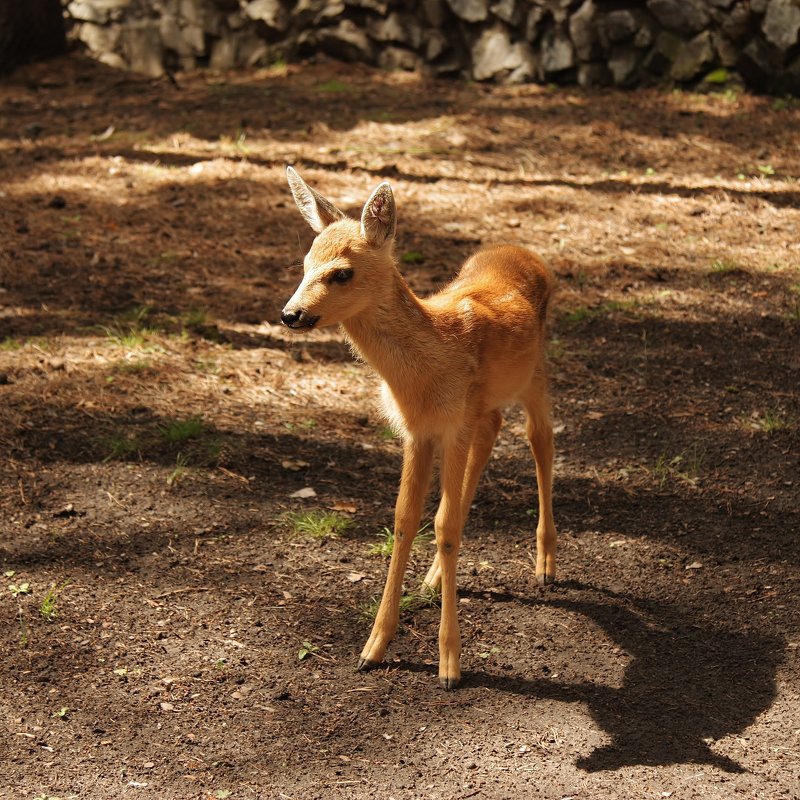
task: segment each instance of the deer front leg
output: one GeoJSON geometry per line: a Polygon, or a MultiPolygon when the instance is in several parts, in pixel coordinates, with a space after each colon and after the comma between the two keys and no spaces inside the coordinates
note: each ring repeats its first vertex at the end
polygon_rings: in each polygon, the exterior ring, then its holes
{"type": "Polygon", "coordinates": [[[439,638],[440,661],[439,666],[439,682],[447,690],[456,688],[461,680],[460,660],[461,648],[460,634],[457,616],[457,601],[456,570],[464,519],[462,507],[462,493],[466,460],[466,449],[457,443],[444,448],[442,462],[442,498],[435,520],[437,555],[441,571],[441,595],[442,599],[439,638]]]}
{"type": "MultiPolygon", "coordinates": [[[[462,490],[462,509],[463,519],[465,524],[482,473],[487,463],[502,423],[502,416],[498,410],[494,410],[481,419],[475,432],[470,448],[466,466],[462,490]]],[[[438,551],[422,583],[431,590],[439,587],[441,580],[441,569],[438,551]]]]}
{"type": "Polygon", "coordinates": [[[387,646],[395,634],[399,620],[399,606],[403,580],[412,544],[418,531],[424,503],[431,475],[434,447],[431,441],[417,442],[410,439],[405,443],[401,483],[396,504],[393,549],[386,583],[370,636],[363,649],[358,664],[358,670],[367,670],[383,662],[387,646]]]}

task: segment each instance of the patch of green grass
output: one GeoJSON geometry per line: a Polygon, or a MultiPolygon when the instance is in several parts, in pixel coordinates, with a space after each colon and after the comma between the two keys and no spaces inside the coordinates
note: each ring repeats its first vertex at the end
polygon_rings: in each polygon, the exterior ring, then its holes
{"type": "Polygon", "coordinates": [[[715,275],[723,275],[744,272],[743,268],[736,262],[730,259],[726,259],[715,259],[709,266],[709,273],[715,275]]]}
{"type": "Polygon", "coordinates": [[[119,374],[137,375],[148,372],[152,369],[152,363],[145,359],[137,359],[132,361],[125,360],[114,363],[112,367],[112,372],[119,374]]]}
{"type": "Polygon", "coordinates": [[[424,262],[424,257],[422,253],[418,251],[407,251],[402,254],[402,262],[406,264],[418,264],[424,262]]]}
{"type": "Polygon", "coordinates": [[[800,108],[800,98],[789,96],[778,98],[773,101],[772,108],[773,110],[778,111],[792,110],[800,108]]]}
{"type": "Polygon", "coordinates": [[[189,460],[187,456],[181,452],[177,454],[175,467],[166,478],[166,482],[169,487],[177,486],[186,476],[188,474],[189,460]]]}
{"type": "Polygon", "coordinates": [[[567,353],[567,349],[563,341],[563,340],[554,337],[549,340],[547,347],[547,358],[553,361],[557,361],[565,357],[567,353]]]}
{"type": "Polygon", "coordinates": [[[104,326],[102,329],[106,336],[116,344],[127,349],[141,349],[145,347],[147,343],[147,334],[151,332],[132,326],[124,326],[116,322],[109,326],[104,326]]]}
{"type": "Polygon", "coordinates": [[[310,656],[315,654],[319,651],[319,647],[315,645],[309,641],[303,641],[301,647],[298,652],[298,660],[302,661],[306,659],[310,656]]]}
{"type": "Polygon", "coordinates": [[[209,316],[207,310],[202,308],[195,308],[185,312],[181,316],[181,322],[183,327],[191,329],[206,326],[209,322],[209,316]]]}
{"type": "Polygon", "coordinates": [[[396,440],[400,438],[397,432],[390,425],[386,425],[379,428],[378,433],[379,438],[384,441],[391,441],[396,440]]]}
{"type": "Polygon", "coordinates": [[[100,439],[100,446],[105,452],[104,461],[110,461],[116,459],[124,459],[141,451],[142,447],[142,443],[136,436],[132,436],[126,433],[118,432],[109,435],[100,439]]]}
{"type": "Polygon", "coordinates": [[[201,415],[194,415],[187,418],[174,420],[164,425],[158,427],[158,433],[163,442],[170,444],[181,444],[189,440],[202,437],[206,433],[207,428],[201,415]]]}
{"type": "Polygon", "coordinates": [[[0,342],[0,351],[15,351],[21,349],[23,345],[23,341],[10,337],[4,337],[0,342]]]}
{"type": "Polygon", "coordinates": [[[610,301],[599,306],[595,307],[582,306],[577,308],[570,312],[565,316],[565,320],[570,323],[575,324],[625,311],[630,311],[634,309],[639,305],[639,301],[635,300],[628,301],[610,301]]]}
{"type": "Polygon", "coordinates": [[[294,533],[316,539],[339,538],[352,524],[352,520],[343,514],[319,509],[303,512],[299,512],[289,515],[288,519],[294,533]]]}
{"type": "Polygon", "coordinates": [[[789,415],[782,409],[778,407],[774,407],[761,412],[754,412],[747,421],[748,427],[769,435],[777,431],[789,429],[793,426],[793,421],[789,415]]]}
{"type": "MultiPolygon", "coordinates": [[[[393,531],[385,526],[377,536],[378,541],[370,545],[368,549],[368,555],[377,555],[386,558],[390,558],[393,551],[395,537],[393,531]]],[[[428,530],[431,524],[429,521],[419,530],[411,548],[416,549],[420,548],[432,540],[433,536],[433,531],[428,530]]]]}
{"type": "Polygon", "coordinates": [[[61,593],[71,582],[69,579],[59,585],[54,583],[45,594],[40,604],[39,609],[40,616],[48,622],[52,622],[58,616],[57,605],[58,598],[61,593]]]}
{"type": "MultiPolygon", "coordinates": [[[[436,606],[440,604],[441,598],[440,590],[424,587],[419,590],[401,594],[399,605],[400,614],[413,613],[419,610],[436,606]]],[[[380,599],[376,597],[371,600],[369,604],[362,608],[361,614],[367,621],[374,621],[380,605],[380,599]]]]}
{"type": "Polygon", "coordinates": [[[355,91],[355,87],[337,80],[333,79],[323,83],[316,87],[316,90],[321,93],[332,94],[351,93],[355,91]]]}
{"type": "Polygon", "coordinates": [[[652,474],[658,480],[660,489],[671,479],[676,479],[694,487],[698,482],[705,457],[705,450],[695,446],[674,456],[670,456],[664,453],[659,456],[652,470],[652,474]]]}

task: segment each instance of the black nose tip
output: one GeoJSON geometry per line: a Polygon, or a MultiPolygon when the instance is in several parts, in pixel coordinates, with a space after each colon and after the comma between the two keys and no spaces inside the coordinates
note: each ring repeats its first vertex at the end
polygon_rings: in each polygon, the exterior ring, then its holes
{"type": "Polygon", "coordinates": [[[297,323],[300,317],[302,312],[300,310],[290,311],[284,309],[281,315],[281,319],[282,323],[288,327],[292,327],[296,323],[297,323]]]}

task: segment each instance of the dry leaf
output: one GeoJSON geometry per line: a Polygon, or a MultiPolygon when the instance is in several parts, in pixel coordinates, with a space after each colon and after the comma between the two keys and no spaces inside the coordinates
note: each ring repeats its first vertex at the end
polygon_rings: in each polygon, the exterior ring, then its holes
{"type": "Polygon", "coordinates": [[[307,462],[302,460],[287,460],[282,460],[281,465],[284,469],[294,471],[298,471],[307,468],[311,465],[307,462]]]}
{"type": "Polygon", "coordinates": [[[341,502],[337,502],[329,506],[328,505],[329,510],[343,512],[353,514],[357,513],[357,508],[355,504],[341,502]]]}
{"type": "Polygon", "coordinates": [[[604,413],[596,411],[587,412],[586,416],[588,419],[597,420],[601,419],[605,416],[604,413]]]}
{"type": "Polygon", "coordinates": [[[364,579],[366,576],[363,574],[355,572],[348,572],[347,577],[348,581],[356,583],[364,579]]]}
{"type": "Polygon", "coordinates": [[[316,497],[317,495],[316,491],[311,487],[305,487],[289,495],[291,499],[292,498],[307,498],[316,497]]]}

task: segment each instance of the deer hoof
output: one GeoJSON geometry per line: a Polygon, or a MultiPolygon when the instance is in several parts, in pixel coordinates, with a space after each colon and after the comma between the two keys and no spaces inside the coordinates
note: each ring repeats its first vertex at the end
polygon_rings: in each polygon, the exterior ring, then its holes
{"type": "Polygon", "coordinates": [[[366,672],[381,666],[382,663],[368,659],[362,657],[358,660],[357,671],[362,672],[366,672]]]}
{"type": "Polygon", "coordinates": [[[555,584],[555,575],[553,574],[542,573],[542,574],[537,575],[538,585],[542,588],[555,584]]]}
{"type": "Polygon", "coordinates": [[[461,681],[461,677],[441,677],[440,675],[439,680],[440,685],[446,690],[449,691],[456,689],[460,685],[461,681]]]}

